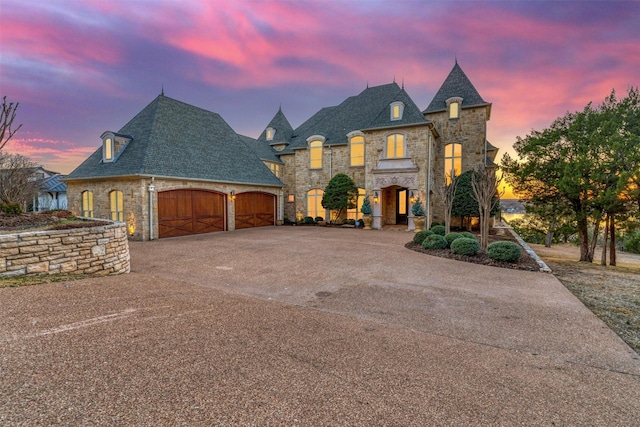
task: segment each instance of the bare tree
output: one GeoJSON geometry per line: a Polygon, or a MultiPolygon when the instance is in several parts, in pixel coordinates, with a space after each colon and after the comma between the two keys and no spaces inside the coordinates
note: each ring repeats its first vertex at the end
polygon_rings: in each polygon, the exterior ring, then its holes
{"type": "Polygon", "coordinates": [[[3,97],[1,112],[0,110],[0,152],[7,143],[13,136],[22,126],[22,124],[18,125],[15,129],[12,129],[13,123],[16,115],[16,111],[20,103],[7,102],[6,96],[3,97]]]}
{"type": "Polygon", "coordinates": [[[486,251],[488,245],[489,225],[489,221],[492,210],[496,207],[499,202],[500,196],[498,189],[503,177],[498,178],[495,169],[491,168],[482,168],[482,167],[473,172],[471,181],[473,193],[473,198],[478,202],[480,225],[480,236],[481,250],[486,251]]]}
{"type": "Polygon", "coordinates": [[[457,176],[452,172],[448,179],[449,183],[447,184],[446,182],[440,187],[436,189],[436,193],[440,199],[444,201],[445,209],[445,234],[450,233],[451,227],[451,219],[454,197],[455,199],[457,184],[457,176]]]}
{"type": "Polygon", "coordinates": [[[34,174],[35,162],[28,158],[19,154],[4,153],[0,152],[0,202],[7,203],[19,203],[24,210],[38,193],[38,183],[34,174]]]}

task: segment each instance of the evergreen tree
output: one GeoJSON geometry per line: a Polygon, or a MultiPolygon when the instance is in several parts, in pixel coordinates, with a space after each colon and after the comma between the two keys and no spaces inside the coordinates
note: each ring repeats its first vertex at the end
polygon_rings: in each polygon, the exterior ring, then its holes
{"type": "Polygon", "coordinates": [[[347,175],[343,173],[338,173],[331,179],[325,188],[323,197],[321,202],[323,207],[332,211],[334,215],[333,221],[339,219],[346,210],[355,208],[357,204],[358,189],[351,178],[347,175]]]}

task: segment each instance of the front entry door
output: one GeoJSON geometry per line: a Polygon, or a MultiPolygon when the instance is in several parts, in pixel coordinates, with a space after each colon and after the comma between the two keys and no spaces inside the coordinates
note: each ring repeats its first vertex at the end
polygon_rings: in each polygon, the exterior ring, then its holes
{"type": "Polygon", "coordinates": [[[408,205],[408,193],[406,189],[397,189],[396,192],[396,224],[408,224],[408,217],[407,213],[408,205]]]}

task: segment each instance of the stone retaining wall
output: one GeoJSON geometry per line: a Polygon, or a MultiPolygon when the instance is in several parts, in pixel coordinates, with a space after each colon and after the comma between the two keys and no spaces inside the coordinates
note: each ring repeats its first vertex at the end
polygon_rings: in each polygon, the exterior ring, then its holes
{"type": "Polygon", "coordinates": [[[74,273],[99,274],[115,274],[128,273],[130,269],[130,256],[125,223],[114,223],[109,225],[65,230],[52,230],[0,235],[0,278],[33,274],[74,273]]]}

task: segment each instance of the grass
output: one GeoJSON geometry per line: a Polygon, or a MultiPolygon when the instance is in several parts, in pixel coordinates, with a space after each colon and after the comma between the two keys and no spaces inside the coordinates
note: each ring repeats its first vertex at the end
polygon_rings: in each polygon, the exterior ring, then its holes
{"type": "Polygon", "coordinates": [[[579,257],[576,248],[566,245],[553,246],[545,249],[543,245],[532,245],[533,248],[549,266],[553,270],[553,274],[584,304],[597,316],[602,320],[632,348],[640,355],[640,256],[631,254],[619,253],[618,266],[604,266],[576,261],[579,257]]]}

